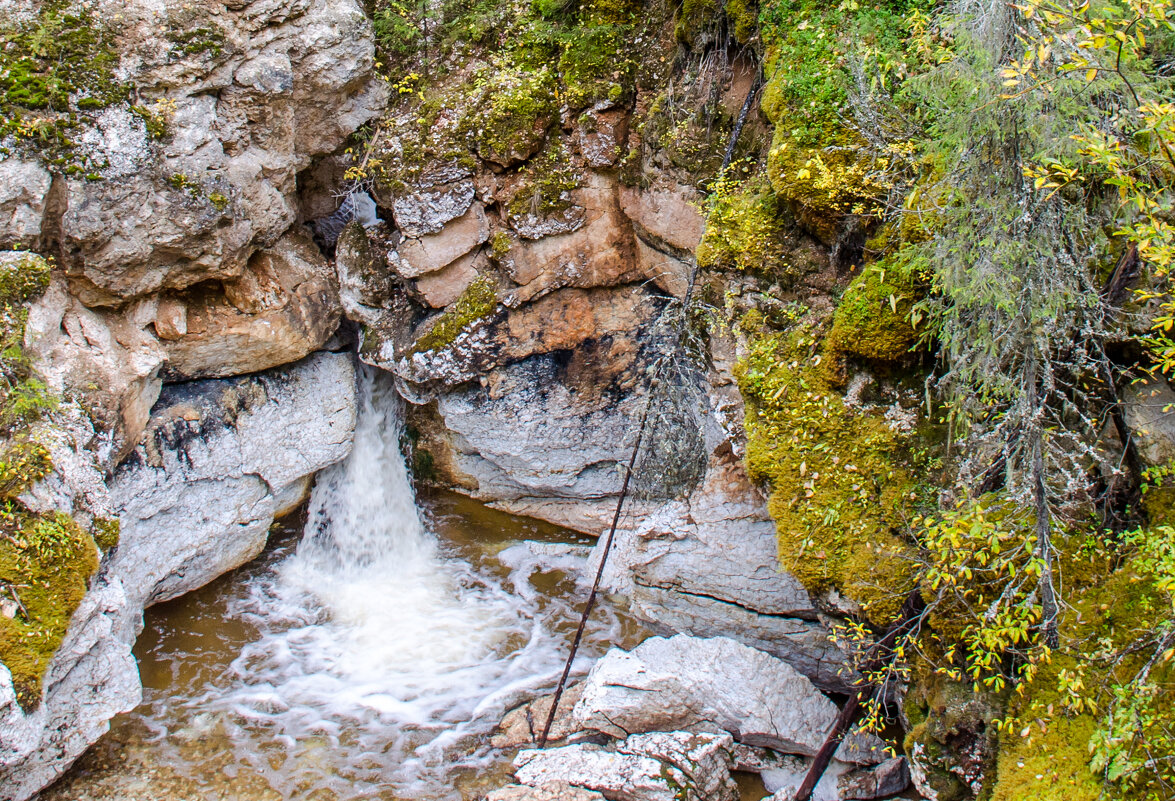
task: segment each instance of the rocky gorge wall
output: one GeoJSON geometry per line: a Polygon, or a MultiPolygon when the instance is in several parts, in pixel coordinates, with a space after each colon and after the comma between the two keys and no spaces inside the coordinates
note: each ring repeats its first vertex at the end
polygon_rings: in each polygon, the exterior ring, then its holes
{"type": "MultiPolygon", "coordinates": [[[[700,257],[705,264],[695,290],[714,319],[701,350],[700,481],[681,497],[653,495],[631,502],[606,582],[631,600],[631,612],[663,633],[731,638],[782,660],[824,691],[843,691],[852,677],[826,625],[846,608],[834,594],[816,596],[778,564],[775,521],[744,466],[747,449],[738,365],[751,348],[746,315],[786,316],[794,299],[828,313],[844,250],[833,225],[792,223],[772,234],[789,261],[785,271],[729,269],[714,258],[705,197],[747,97],[750,122],[735,147],[736,161],[761,159],[771,132],[756,103],[759,66],[751,50],[733,55],[666,5],[591,3],[563,39],[513,50],[437,32],[427,70],[411,60],[381,74],[367,11],[350,0],[42,4],[9,0],[13,61],[42,64],[29,36],[52,30],[71,59],[88,49],[94,67],[79,71],[64,99],[35,103],[5,83],[5,111],[17,110],[20,126],[0,128],[0,245],[49,257],[45,280],[15,329],[32,373],[59,402],[39,423],[52,467],[9,499],[43,515],[61,509],[97,533],[99,521],[118,519],[118,538],[89,544],[95,560],[42,681],[23,691],[0,670],[0,776],[7,798],[24,799],[62,772],[139,694],[131,648],[146,606],[187,592],[257,555],[274,516],[300,502],[314,473],[346,455],[355,412],[353,346],[361,360],[394,373],[408,412],[417,479],[457,489],[498,508],[598,535],[612,515],[666,313],[680,307],[700,257]]],[[[530,26],[538,17],[529,10],[485,24],[530,26]]]]}

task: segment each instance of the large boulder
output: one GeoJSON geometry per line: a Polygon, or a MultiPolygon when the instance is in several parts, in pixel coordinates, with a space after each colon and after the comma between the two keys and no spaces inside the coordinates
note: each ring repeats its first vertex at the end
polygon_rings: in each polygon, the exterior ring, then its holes
{"type": "MultiPolygon", "coordinates": [[[[783,661],[727,638],[699,638],[679,634],[671,638],[653,637],[628,652],[613,648],[596,664],[584,682],[583,694],[573,713],[580,726],[619,737],[638,732],[707,728],[730,732],[740,743],[765,747],[779,752],[812,756],[821,748],[838,715],[837,707],[803,676],[783,661]]],[[[837,751],[838,760],[869,765],[886,759],[884,743],[872,736],[849,736],[837,751]]]]}
{"type": "Polygon", "coordinates": [[[33,508],[89,508],[96,514],[117,515],[121,526],[118,544],[103,555],[102,564],[49,667],[41,706],[27,714],[17,703],[9,672],[0,666],[0,801],[23,801],[59,776],[76,757],[107,730],[110,718],[140,702],[140,684],[132,647],[141,628],[143,607],[198,587],[256,555],[263,548],[272,519],[304,496],[310,476],[348,454],[356,415],[354,364],[347,354],[319,353],[295,365],[254,376],[223,381],[206,381],[168,387],[153,411],[146,438],[106,486],[90,447],[93,435],[73,437],[66,453],[53,452],[60,472],[29,494],[33,508]]]}
{"type": "Polygon", "coordinates": [[[799,581],[779,567],[775,529],[759,493],[752,487],[739,461],[728,458],[714,459],[701,485],[684,499],[667,503],[641,518],[637,527],[618,530],[604,575],[604,586],[631,599],[630,612],[660,634],[684,633],[700,637],[728,637],[778,657],[823,689],[844,693],[854,676],[846,667],[846,654],[832,643],[812,601],[799,581]]]}

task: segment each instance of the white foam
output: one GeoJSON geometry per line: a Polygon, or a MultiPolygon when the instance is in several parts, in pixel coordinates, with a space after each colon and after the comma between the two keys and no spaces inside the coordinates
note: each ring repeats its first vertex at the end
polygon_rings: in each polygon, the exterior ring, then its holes
{"type": "MultiPolygon", "coordinates": [[[[232,663],[225,675],[196,697],[180,702],[191,713],[213,713],[235,760],[251,767],[287,798],[305,797],[309,790],[327,789],[340,799],[379,797],[460,799],[450,776],[459,768],[481,769],[494,757],[483,737],[512,705],[554,682],[565,654],[565,636],[552,630],[556,621],[569,622],[574,614],[565,602],[541,598],[528,583],[535,563],[518,564],[504,583],[443,552],[420,518],[400,447],[401,429],[397,400],[389,380],[369,370],[363,374],[360,413],[352,456],[319,476],[311,500],[305,534],[296,551],[271,571],[252,580],[245,593],[230,605],[230,614],[245,617],[262,632],[232,663]]],[[[603,640],[619,636],[614,617],[594,627],[603,640]]]]}

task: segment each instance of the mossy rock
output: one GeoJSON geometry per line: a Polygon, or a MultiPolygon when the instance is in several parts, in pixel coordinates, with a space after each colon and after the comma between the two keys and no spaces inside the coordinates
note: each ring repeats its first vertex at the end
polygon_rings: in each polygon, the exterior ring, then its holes
{"type": "Polygon", "coordinates": [[[17,699],[23,709],[30,711],[40,705],[45,672],[67,632],[72,615],[79,605],[99,564],[98,550],[91,536],[82,530],[71,517],[61,512],[42,514],[31,513],[18,502],[10,499],[0,503],[0,611],[0,660],[11,673],[17,699]]]}
{"type": "Polygon", "coordinates": [[[819,331],[803,328],[795,332],[759,338],[735,371],[746,403],[747,467],[752,479],[770,484],[769,511],[776,524],[781,564],[815,594],[834,588],[859,605],[871,620],[883,625],[893,619],[913,586],[915,573],[910,546],[903,537],[905,522],[923,502],[929,489],[918,482],[917,473],[905,460],[910,448],[906,436],[893,431],[878,411],[850,408],[829,382],[818,353],[819,331]]]}
{"type": "Polygon", "coordinates": [[[496,69],[489,77],[484,96],[485,104],[474,104],[468,112],[474,116],[476,127],[475,137],[478,156],[502,167],[510,167],[527,159],[539,150],[546,137],[547,131],[557,118],[558,104],[556,92],[557,84],[547,68],[535,71],[511,68],[496,69]]]}
{"type": "Polygon", "coordinates": [[[924,297],[928,283],[921,262],[905,251],[865,267],[848,285],[835,312],[832,327],[826,340],[826,349],[834,358],[853,357],[878,364],[889,364],[908,359],[919,338],[911,316],[915,304],[924,297]]]}
{"type": "Polygon", "coordinates": [[[459,335],[477,321],[489,316],[497,307],[497,298],[494,280],[488,276],[480,276],[469,285],[461,296],[448,307],[436,320],[429,330],[418,339],[411,348],[410,353],[421,353],[441,350],[452,344],[459,335]]]}
{"type": "Polygon", "coordinates": [[[699,266],[733,268],[772,280],[781,278],[788,284],[808,271],[809,265],[795,259],[795,249],[788,237],[789,220],[783,206],[764,176],[760,174],[745,181],[737,182],[724,179],[715,183],[708,202],[706,231],[696,251],[699,266]]]}

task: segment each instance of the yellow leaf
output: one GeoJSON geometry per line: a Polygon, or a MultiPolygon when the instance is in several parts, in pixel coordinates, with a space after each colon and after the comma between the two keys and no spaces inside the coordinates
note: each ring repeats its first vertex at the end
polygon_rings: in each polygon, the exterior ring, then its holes
{"type": "Polygon", "coordinates": [[[1092,82],[1096,78],[1097,74],[1097,69],[1090,68],[1086,73],[1086,78],[1087,82],[1092,82]]]}

